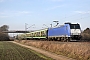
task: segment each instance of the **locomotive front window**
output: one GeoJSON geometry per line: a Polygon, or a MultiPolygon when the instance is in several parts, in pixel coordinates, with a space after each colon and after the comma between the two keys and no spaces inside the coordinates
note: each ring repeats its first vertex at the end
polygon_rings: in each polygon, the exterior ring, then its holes
{"type": "Polygon", "coordinates": [[[79,24],[70,24],[70,28],[73,29],[80,29],[80,28],[79,24]]]}

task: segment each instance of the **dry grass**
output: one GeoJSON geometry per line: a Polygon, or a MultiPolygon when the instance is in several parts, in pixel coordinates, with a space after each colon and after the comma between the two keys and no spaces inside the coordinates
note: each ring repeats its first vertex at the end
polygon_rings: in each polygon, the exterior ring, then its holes
{"type": "Polygon", "coordinates": [[[33,46],[44,49],[45,50],[56,53],[56,54],[60,54],[70,57],[74,58],[78,60],[90,60],[90,42],[63,42],[57,43],[45,41],[34,41],[30,40],[32,41],[28,40],[20,40],[22,41],[15,40],[16,42],[20,42],[20,43],[33,46]]]}

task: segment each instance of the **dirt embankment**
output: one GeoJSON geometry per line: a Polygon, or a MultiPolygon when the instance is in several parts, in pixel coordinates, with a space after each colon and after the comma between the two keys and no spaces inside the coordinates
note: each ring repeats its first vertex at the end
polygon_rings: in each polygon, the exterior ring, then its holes
{"type": "Polygon", "coordinates": [[[28,45],[37,47],[51,52],[58,54],[67,56],[78,60],[90,60],[90,41],[89,43],[87,42],[61,42],[57,43],[59,42],[55,43],[57,42],[43,41],[39,41],[25,40],[14,40],[17,42],[28,45]]]}

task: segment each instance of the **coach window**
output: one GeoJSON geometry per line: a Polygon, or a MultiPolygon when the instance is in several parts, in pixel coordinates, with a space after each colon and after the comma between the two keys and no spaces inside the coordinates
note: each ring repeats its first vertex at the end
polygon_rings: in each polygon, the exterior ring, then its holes
{"type": "Polygon", "coordinates": [[[43,30],[42,34],[44,37],[45,34],[43,30]]]}
{"type": "Polygon", "coordinates": [[[30,35],[31,37],[31,34],[30,35]]]}
{"type": "Polygon", "coordinates": [[[36,32],[36,36],[38,36],[38,32],[36,32]]]}
{"type": "Polygon", "coordinates": [[[40,37],[40,32],[38,32],[38,36],[40,37]]]}
{"type": "Polygon", "coordinates": [[[41,36],[43,36],[43,31],[41,31],[41,36]]]}
{"type": "Polygon", "coordinates": [[[39,34],[39,32],[37,32],[37,37],[39,34]]]}
{"type": "Polygon", "coordinates": [[[41,37],[42,35],[42,30],[41,32],[41,37]]]}
{"type": "Polygon", "coordinates": [[[34,32],[34,38],[35,36],[36,32],[35,34],[34,32]]]}
{"type": "Polygon", "coordinates": [[[28,37],[28,34],[25,35],[28,37]]]}
{"type": "Polygon", "coordinates": [[[32,36],[33,38],[33,34],[32,32],[32,36]]]}
{"type": "Polygon", "coordinates": [[[27,34],[27,37],[29,37],[29,34],[27,34]]]}
{"type": "Polygon", "coordinates": [[[30,34],[28,34],[28,37],[30,37],[30,34]]]}
{"type": "Polygon", "coordinates": [[[44,30],[43,32],[43,36],[45,36],[44,30]]]}
{"type": "Polygon", "coordinates": [[[36,35],[36,33],[34,33],[34,38],[36,35]]]}
{"type": "Polygon", "coordinates": [[[36,31],[35,36],[37,36],[37,32],[36,31]]]}

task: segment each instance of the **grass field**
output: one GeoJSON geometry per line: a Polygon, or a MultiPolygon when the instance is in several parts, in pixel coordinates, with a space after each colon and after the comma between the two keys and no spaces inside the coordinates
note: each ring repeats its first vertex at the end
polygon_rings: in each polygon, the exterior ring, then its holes
{"type": "Polygon", "coordinates": [[[51,60],[51,58],[48,58],[43,55],[31,50],[27,48],[25,48],[10,42],[0,41],[0,60],[51,60]]]}

